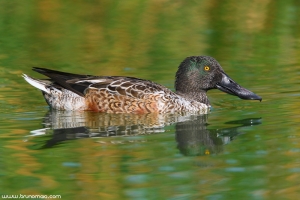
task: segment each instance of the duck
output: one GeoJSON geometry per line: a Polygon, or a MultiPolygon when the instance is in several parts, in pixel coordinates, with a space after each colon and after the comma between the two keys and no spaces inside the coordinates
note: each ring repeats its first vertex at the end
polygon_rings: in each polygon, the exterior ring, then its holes
{"type": "Polygon", "coordinates": [[[175,76],[175,91],[157,83],[151,81],[133,77],[117,76],[105,76],[83,75],[64,72],[38,67],[33,67],[33,70],[48,77],[48,79],[36,79],[23,73],[23,78],[32,86],[42,91],[44,97],[51,109],[57,110],[80,111],[89,111],[109,113],[132,113],[136,114],[153,113],[175,113],[179,112],[192,113],[200,113],[205,114],[210,111],[211,105],[207,96],[207,91],[213,89],[217,89],[245,100],[262,100],[262,98],[249,90],[241,86],[228,76],[215,58],[208,56],[191,56],[184,59],[179,66],[175,76]]]}

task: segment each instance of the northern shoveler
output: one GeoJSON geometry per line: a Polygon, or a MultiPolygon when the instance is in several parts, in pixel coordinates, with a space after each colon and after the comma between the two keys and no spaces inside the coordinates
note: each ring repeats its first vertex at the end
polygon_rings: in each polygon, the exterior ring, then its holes
{"type": "Polygon", "coordinates": [[[34,67],[33,70],[51,78],[46,80],[35,79],[25,74],[23,76],[26,81],[33,86],[41,90],[47,102],[51,108],[59,110],[89,110],[98,112],[117,113],[169,113],[182,112],[207,113],[210,107],[210,103],[206,94],[208,90],[216,88],[229,94],[237,96],[242,99],[262,100],[261,97],[242,87],[230,78],[224,71],[220,65],[214,58],[207,56],[192,56],[186,58],[179,66],[175,79],[175,92],[159,84],[150,81],[131,77],[111,76],[103,76],[81,75],[68,73],[42,68],[34,67]]]}

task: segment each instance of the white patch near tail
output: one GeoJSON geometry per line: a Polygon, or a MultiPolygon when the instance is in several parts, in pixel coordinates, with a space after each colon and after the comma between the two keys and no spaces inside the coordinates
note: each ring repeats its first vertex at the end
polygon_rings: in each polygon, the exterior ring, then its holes
{"type": "Polygon", "coordinates": [[[25,74],[23,74],[23,78],[31,85],[49,94],[50,92],[46,87],[47,83],[41,81],[36,79],[34,79],[30,77],[25,74]]]}

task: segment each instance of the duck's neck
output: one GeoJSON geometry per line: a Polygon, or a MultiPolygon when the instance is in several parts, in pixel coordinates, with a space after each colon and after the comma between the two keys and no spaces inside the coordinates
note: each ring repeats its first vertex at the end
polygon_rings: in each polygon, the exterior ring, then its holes
{"type": "Polygon", "coordinates": [[[206,91],[201,90],[193,91],[183,91],[185,92],[178,90],[180,91],[176,90],[176,93],[181,96],[187,99],[192,100],[203,103],[207,105],[211,105],[210,104],[209,100],[206,94],[206,91]]]}
{"type": "Polygon", "coordinates": [[[206,104],[206,105],[210,105],[206,92],[206,90],[203,90],[199,88],[200,83],[197,80],[199,79],[193,79],[193,77],[182,76],[184,77],[177,78],[175,82],[175,87],[176,93],[185,98],[206,104]],[[195,81],[190,81],[193,80],[195,81]]]}

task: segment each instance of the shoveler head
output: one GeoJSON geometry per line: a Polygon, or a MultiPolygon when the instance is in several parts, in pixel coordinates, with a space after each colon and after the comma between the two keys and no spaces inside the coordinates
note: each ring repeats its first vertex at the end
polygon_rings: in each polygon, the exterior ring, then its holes
{"type": "Polygon", "coordinates": [[[229,94],[237,96],[242,99],[251,100],[262,100],[261,97],[246,89],[242,87],[230,78],[224,71],[221,66],[214,58],[207,56],[192,56],[186,58],[180,65],[176,74],[175,87],[177,93],[186,97],[200,101],[204,103],[209,104],[206,92],[211,89],[218,89],[229,94]]]}

